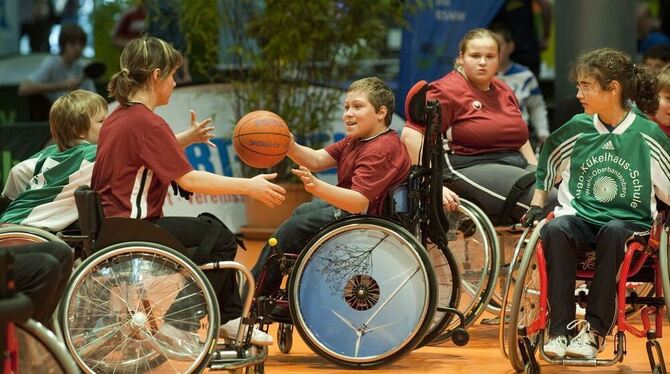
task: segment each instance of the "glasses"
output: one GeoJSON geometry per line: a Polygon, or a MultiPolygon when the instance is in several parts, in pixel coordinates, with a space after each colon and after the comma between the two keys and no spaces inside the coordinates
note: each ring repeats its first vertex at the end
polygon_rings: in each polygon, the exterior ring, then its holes
{"type": "Polygon", "coordinates": [[[585,83],[587,84],[577,84],[576,87],[577,90],[582,92],[582,94],[589,94],[597,90],[597,85],[595,84],[585,83]]]}

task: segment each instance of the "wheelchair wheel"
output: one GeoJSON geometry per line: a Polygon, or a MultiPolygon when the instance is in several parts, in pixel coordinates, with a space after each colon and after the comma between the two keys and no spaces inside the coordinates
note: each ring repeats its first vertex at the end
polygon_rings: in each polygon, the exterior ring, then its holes
{"type": "Polygon", "coordinates": [[[64,242],[54,235],[44,230],[27,226],[17,225],[9,225],[7,226],[0,227],[0,247],[4,247],[34,243],[55,242],[64,242]]]}
{"type": "MultiPolygon", "coordinates": [[[[521,325],[528,326],[539,317],[540,308],[540,277],[538,265],[536,258],[536,246],[540,237],[540,231],[547,220],[543,220],[534,229],[529,240],[518,270],[516,281],[513,291],[511,300],[509,322],[507,334],[507,341],[508,357],[513,368],[517,371],[524,371],[524,363],[517,343],[518,335],[517,327],[521,325]]],[[[539,340],[538,333],[528,336],[532,344],[536,345],[539,340]]]]}
{"type": "Polygon", "coordinates": [[[18,373],[56,373],[72,374],[79,373],[78,367],[61,342],[59,342],[54,334],[39,323],[33,320],[29,320],[24,323],[15,324],[15,335],[18,342],[18,373]]]}
{"type": "Polygon", "coordinates": [[[215,295],[204,275],[188,258],[174,250],[158,244],[142,242],[129,242],[115,245],[99,251],[85,260],[72,276],[62,305],[60,318],[66,344],[80,367],[86,372],[141,373],[145,372],[186,373],[198,372],[204,369],[217,338],[219,325],[219,313],[215,295]]]}
{"type": "Polygon", "coordinates": [[[661,273],[663,293],[665,302],[665,305],[668,321],[670,321],[670,253],[670,249],[668,246],[668,232],[667,228],[662,231],[660,243],[659,248],[659,265],[661,273]]]}
{"type": "Polygon", "coordinates": [[[510,306],[512,299],[512,293],[516,285],[516,281],[519,276],[518,272],[527,247],[528,239],[531,233],[531,229],[527,228],[522,233],[515,247],[508,270],[500,297],[502,297],[498,308],[499,328],[499,343],[502,354],[505,358],[509,358],[508,341],[508,329],[511,325],[507,323],[510,311],[510,306]]]}
{"type": "Polygon", "coordinates": [[[434,272],[426,251],[413,235],[397,224],[377,217],[348,217],[328,225],[316,234],[297,259],[289,281],[289,297],[291,313],[297,330],[307,345],[319,355],[341,366],[357,368],[371,368],[389,364],[409,353],[421,341],[431,322],[435,311],[437,287],[434,272]]]}
{"type": "MultiPolygon", "coordinates": [[[[476,205],[462,198],[458,210],[454,212],[444,212],[449,222],[449,231],[447,235],[449,250],[455,258],[460,276],[460,300],[457,308],[465,315],[465,327],[469,326],[476,321],[486,309],[492,296],[499,273],[500,252],[494,228],[490,221],[476,205]]],[[[444,332],[435,337],[431,344],[439,344],[449,339],[454,328],[458,327],[459,319],[453,318],[444,332]]],[[[438,272],[438,291],[442,302],[442,280],[438,272]]],[[[432,250],[428,245],[429,254],[432,250]]],[[[438,315],[441,303],[438,306],[438,315]]]]}
{"type": "Polygon", "coordinates": [[[456,259],[449,247],[445,248],[431,242],[427,242],[426,247],[436,277],[437,285],[437,305],[435,313],[427,331],[417,348],[429,344],[437,344],[450,338],[453,330],[458,324],[459,320],[452,313],[448,312],[446,308],[458,308],[460,298],[461,294],[460,289],[461,285],[460,274],[456,259]],[[455,321],[452,328],[450,321],[455,321]]]}
{"type": "Polygon", "coordinates": [[[293,333],[293,327],[291,324],[283,323],[279,323],[277,333],[277,341],[279,349],[282,353],[286,354],[290,353],[292,347],[293,339],[292,335],[293,333]]]}

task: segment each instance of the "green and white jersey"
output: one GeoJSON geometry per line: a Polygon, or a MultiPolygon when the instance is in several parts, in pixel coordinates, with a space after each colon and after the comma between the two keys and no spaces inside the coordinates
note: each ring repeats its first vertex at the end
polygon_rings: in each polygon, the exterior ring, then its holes
{"type": "Polygon", "coordinates": [[[60,231],[79,219],[74,199],[74,190],[81,185],[90,185],[97,146],[92,144],[83,143],[60,153],[57,146],[53,145],[48,147],[13,167],[9,175],[7,183],[3,191],[3,195],[13,200],[6,210],[0,217],[0,222],[20,224],[41,228],[51,231],[60,231]]]}
{"type": "Polygon", "coordinates": [[[556,183],[561,182],[558,191],[559,206],[555,210],[555,216],[576,215],[593,224],[601,226],[615,218],[636,223],[649,227],[656,214],[656,197],[666,203],[670,202],[670,139],[651,121],[631,110],[622,122],[610,133],[596,115],[592,117],[585,114],[577,115],[549,136],[542,149],[536,174],[536,188],[547,192],[556,183]]]}

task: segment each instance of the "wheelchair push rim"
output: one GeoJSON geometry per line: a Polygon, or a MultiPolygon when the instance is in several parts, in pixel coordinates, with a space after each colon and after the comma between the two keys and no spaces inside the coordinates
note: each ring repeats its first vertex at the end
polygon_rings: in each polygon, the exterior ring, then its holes
{"type": "Polygon", "coordinates": [[[201,270],[183,255],[167,247],[158,244],[142,242],[131,242],[114,245],[99,251],[85,261],[72,276],[62,305],[60,319],[66,345],[77,363],[86,372],[105,372],[128,373],[155,371],[181,373],[199,372],[204,368],[216,343],[219,324],[219,312],[213,290],[201,270]]]}
{"type": "Polygon", "coordinates": [[[436,303],[436,283],[434,273],[425,250],[417,240],[402,227],[383,219],[372,217],[352,217],[332,223],[314,237],[299,257],[291,275],[289,290],[291,309],[296,328],[307,345],[321,356],[341,366],[361,368],[371,368],[389,364],[409,353],[422,339],[432,319],[436,303]]]}

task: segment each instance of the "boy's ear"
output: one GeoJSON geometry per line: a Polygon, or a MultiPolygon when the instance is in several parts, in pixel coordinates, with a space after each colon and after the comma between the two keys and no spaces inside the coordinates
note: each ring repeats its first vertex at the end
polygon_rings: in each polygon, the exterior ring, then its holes
{"type": "Polygon", "coordinates": [[[384,121],[388,113],[388,110],[386,106],[382,105],[379,109],[377,113],[378,119],[384,121]]]}

